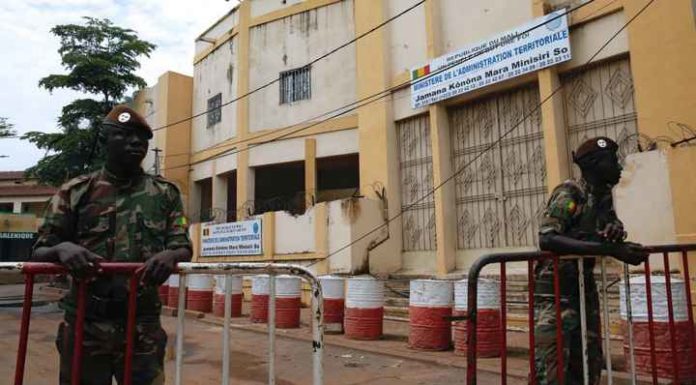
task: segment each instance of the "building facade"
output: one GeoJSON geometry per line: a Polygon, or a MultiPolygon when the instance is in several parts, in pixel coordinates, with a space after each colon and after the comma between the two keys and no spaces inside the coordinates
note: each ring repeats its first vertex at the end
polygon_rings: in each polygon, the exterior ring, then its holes
{"type": "Polygon", "coordinates": [[[57,189],[39,184],[36,179],[26,177],[23,171],[5,171],[0,173],[0,261],[24,261],[30,257],[31,248],[48,202],[57,189]]]}
{"type": "Polygon", "coordinates": [[[578,172],[572,164],[571,151],[586,138],[605,134],[619,142],[626,173],[615,193],[616,206],[633,240],[646,243],[696,241],[696,217],[691,197],[696,190],[696,149],[690,140],[696,133],[696,102],[690,84],[696,84],[695,50],[696,42],[694,3],[688,0],[652,3],[625,29],[624,26],[649,2],[645,0],[544,1],[538,0],[502,1],[418,0],[244,0],[196,39],[193,79],[166,73],[157,86],[139,95],[136,105],[162,128],[153,139],[164,149],[161,173],[177,181],[186,195],[189,214],[195,222],[226,222],[255,217],[263,220],[263,253],[257,256],[230,256],[207,260],[281,260],[302,263],[321,260],[312,267],[321,272],[355,273],[360,272],[444,275],[464,271],[476,258],[494,251],[515,251],[536,249],[538,220],[550,189],[578,172]],[[568,15],[571,59],[422,107],[412,108],[410,82],[414,69],[424,68],[431,60],[521,26],[558,9],[570,9],[588,3],[568,15]],[[148,110],[146,93],[154,104],[169,106],[165,112],[148,110]],[[194,119],[174,125],[188,115],[194,119]],[[188,86],[172,85],[175,78],[188,86]]]}

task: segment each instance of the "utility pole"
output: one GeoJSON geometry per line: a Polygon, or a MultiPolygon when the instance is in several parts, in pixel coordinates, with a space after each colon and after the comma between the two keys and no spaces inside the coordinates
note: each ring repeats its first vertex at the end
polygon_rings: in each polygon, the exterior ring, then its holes
{"type": "Polygon", "coordinates": [[[155,169],[155,175],[160,176],[160,158],[159,153],[163,151],[157,147],[156,147],[151,150],[152,151],[155,153],[154,167],[155,169]]]}

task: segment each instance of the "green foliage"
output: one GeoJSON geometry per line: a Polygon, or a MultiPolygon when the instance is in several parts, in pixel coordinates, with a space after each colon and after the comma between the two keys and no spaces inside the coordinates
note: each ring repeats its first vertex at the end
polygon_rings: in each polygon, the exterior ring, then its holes
{"type": "Polygon", "coordinates": [[[16,131],[13,130],[13,124],[9,123],[5,117],[0,117],[0,138],[11,138],[16,136],[16,131]]]}
{"type": "Polygon", "coordinates": [[[120,28],[108,20],[85,17],[84,25],[69,24],[56,26],[50,31],[60,39],[60,47],[58,51],[61,57],[61,63],[68,72],[64,74],[53,74],[39,80],[39,86],[51,91],[58,89],[69,89],[97,96],[100,100],[85,98],[76,100],[63,107],[58,123],[63,132],[57,133],[29,132],[22,137],[46,151],[47,155],[33,167],[27,170],[29,174],[38,177],[41,182],[53,185],[59,185],[68,179],[101,167],[104,157],[98,142],[98,135],[102,119],[114,105],[128,101],[125,93],[130,89],[138,89],[146,87],[146,82],[134,73],[140,66],[138,58],[144,55],[148,57],[156,46],[140,39],[133,30],[120,28]]]}

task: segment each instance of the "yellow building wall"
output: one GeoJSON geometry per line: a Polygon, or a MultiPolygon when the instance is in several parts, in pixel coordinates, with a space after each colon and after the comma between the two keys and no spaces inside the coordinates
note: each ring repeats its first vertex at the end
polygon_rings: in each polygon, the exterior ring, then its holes
{"type": "MultiPolygon", "coordinates": [[[[184,202],[186,202],[189,195],[189,176],[191,123],[192,109],[193,81],[192,77],[170,71],[163,74],[158,78],[158,82],[152,88],[152,92],[157,94],[157,99],[160,104],[155,107],[154,141],[156,146],[163,150],[163,160],[161,164],[162,175],[178,185],[183,195],[184,202]]],[[[145,93],[139,93],[134,100],[134,108],[141,114],[146,115],[148,108],[145,93]]]]}
{"type": "Polygon", "coordinates": [[[192,114],[193,79],[188,76],[172,72],[168,72],[160,77],[158,84],[161,84],[161,93],[165,95],[166,107],[164,114],[164,125],[169,126],[166,128],[164,161],[163,162],[164,176],[178,185],[182,192],[185,202],[189,194],[189,168],[190,152],[191,120],[187,120],[192,114]]]}
{"type": "MultiPolygon", "coordinates": [[[[669,1],[654,1],[629,28],[629,39],[632,73],[634,82],[639,132],[651,138],[665,136],[674,141],[690,136],[673,129],[680,124],[696,130],[696,93],[693,88],[696,83],[696,23],[692,0],[671,0],[669,1]]],[[[696,193],[696,146],[668,150],[668,157],[676,236],[677,241],[696,243],[696,205],[693,198],[696,193]]],[[[634,15],[646,4],[648,0],[623,0],[627,15],[634,15]]],[[[696,266],[692,266],[691,272],[696,271],[696,266]]]]}
{"type": "MultiPolygon", "coordinates": [[[[369,198],[377,199],[375,191],[380,191],[382,186],[385,190],[389,208],[388,217],[393,219],[388,226],[389,239],[371,252],[370,259],[370,272],[393,272],[401,269],[401,219],[398,215],[401,209],[397,145],[391,98],[381,98],[358,109],[358,123],[360,156],[359,165],[361,193],[369,198]]],[[[385,29],[379,29],[356,42],[356,61],[357,91],[359,100],[378,93],[391,86],[391,78],[385,29]]],[[[385,21],[386,3],[375,5],[374,0],[355,0],[355,34],[359,36],[385,21]]],[[[363,234],[370,238],[381,238],[381,230],[371,234],[363,234]]]]}
{"type": "Polygon", "coordinates": [[[0,213],[0,232],[37,232],[39,222],[36,216],[32,214],[20,214],[0,213]]]}
{"type": "MultiPolygon", "coordinates": [[[[696,100],[692,85],[696,83],[696,24],[691,0],[670,0],[654,2],[628,29],[630,55],[640,133],[650,137],[675,136],[670,130],[670,122],[679,122],[696,129],[696,100]]],[[[396,136],[392,100],[388,97],[358,108],[357,116],[335,119],[313,130],[329,131],[359,126],[361,193],[375,199],[374,188],[384,186],[388,195],[389,216],[395,219],[389,227],[390,240],[375,250],[380,256],[371,258],[375,271],[396,271],[402,266],[399,178],[396,136]]],[[[696,147],[669,150],[670,183],[673,194],[675,225],[678,241],[696,242],[696,211],[692,196],[696,191],[696,147]]],[[[378,29],[355,43],[357,65],[356,76],[358,99],[377,93],[396,83],[408,80],[406,75],[392,79],[387,37],[385,29],[378,29]]],[[[443,181],[453,170],[448,163],[449,141],[440,125],[447,125],[446,108],[451,105],[537,78],[543,100],[559,86],[558,70],[550,69],[451,100],[430,108],[434,152],[433,159],[437,181],[443,181]]],[[[549,188],[569,176],[562,100],[560,93],[542,107],[548,174],[549,188]]],[[[451,192],[444,189],[436,196],[437,214],[437,239],[441,248],[437,253],[437,273],[446,273],[454,268],[456,236],[450,216],[456,208],[451,192]]],[[[248,78],[249,28],[254,25],[285,17],[300,10],[292,7],[262,17],[252,18],[248,1],[240,4],[240,20],[233,33],[239,38],[239,80],[237,94],[242,95],[249,91],[248,78]]],[[[234,147],[240,149],[257,142],[249,132],[249,110],[247,98],[237,102],[237,136],[224,146],[199,152],[191,159],[186,156],[166,157],[167,168],[185,165],[192,161],[199,162],[234,147]],[[248,139],[249,143],[238,143],[248,139]]],[[[181,92],[191,88],[191,79],[177,74],[167,73],[159,81],[170,87],[164,91],[167,98],[166,122],[175,122],[178,116],[191,116],[191,91],[181,92]]],[[[623,10],[627,22],[649,0],[598,0],[570,17],[572,24],[579,24],[623,10]]],[[[387,12],[385,2],[370,0],[355,0],[355,34],[359,36],[385,20],[387,12]]],[[[440,4],[439,0],[428,0],[425,5],[428,57],[441,55],[442,33],[437,22],[440,4]]],[[[237,154],[238,208],[253,197],[253,176],[250,172],[248,152],[243,150],[237,154]]],[[[167,135],[166,148],[172,154],[189,152],[190,124],[180,126],[177,134],[167,135]]],[[[166,177],[186,182],[179,185],[188,193],[188,167],[180,167],[166,177]]],[[[544,1],[529,0],[534,16],[544,13],[544,1]]],[[[322,6],[334,2],[329,0],[307,1],[303,8],[322,6]]],[[[303,132],[293,137],[317,132],[303,132]]]]}

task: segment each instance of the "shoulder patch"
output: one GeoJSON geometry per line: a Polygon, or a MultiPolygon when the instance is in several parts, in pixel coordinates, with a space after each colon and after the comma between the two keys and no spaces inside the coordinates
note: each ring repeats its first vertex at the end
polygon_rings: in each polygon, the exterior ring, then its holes
{"type": "Polygon", "coordinates": [[[552,196],[562,191],[570,195],[579,205],[585,202],[587,198],[587,194],[585,189],[582,184],[577,181],[573,179],[568,179],[561,184],[556,187],[552,193],[552,196]]]}

